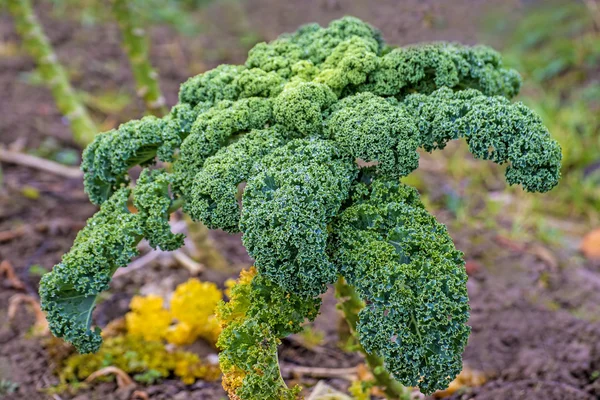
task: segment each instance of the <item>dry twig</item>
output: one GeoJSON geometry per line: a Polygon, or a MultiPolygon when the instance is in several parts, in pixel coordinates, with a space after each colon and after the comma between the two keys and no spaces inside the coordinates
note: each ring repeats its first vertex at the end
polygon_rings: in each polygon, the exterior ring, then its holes
{"type": "Polygon", "coordinates": [[[172,253],[173,257],[185,268],[190,272],[190,274],[194,276],[199,274],[204,271],[205,267],[203,264],[197,262],[190,257],[186,254],[180,249],[172,253]]]}
{"type": "Polygon", "coordinates": [[[282,376],[289,378],[299,378],[305,376],[313,378],[339,378],[351,381],[356,378],[357,372],[357,367],[343,368],[308,367],[302,366],[288,366],[282,365],[281,370],[282,376]]]}
{"type": "Polygon", "coordinates": [[[134,391],[131,397],[132,400],[137,400],[135,399],[144,400],[149,400],[149,397],[147,393],[143,391],[139,390],[135,390],[137,391],[134,391]]]}
{"type": "Polygon", "coordinates": [[[0,161],[13,164],[25,166],[54,174],[68,178],[76,178],[81,179],[83,175],[82,171],[77,168],[67,166],[48,160],[27,154],[8,150],[0,148],[0,161]]]}
{"type": "Polygon", "coordinates": [[[5,260],[0,263],[0,276],[5,275],[6,279],[11,287],[17,290],[25,290],[25,285],[16,274],[12,265],[8,260],[5,260]]]}
{"type": "Polygon", "coordinates": [[[34,312],[35,316],[34,333],[41,335],[45,335],[49,333],[48,323],[45,315],[41,308],[37,299],[29,295],[23,294],[16,294],[9,299],[8,316],[11,322],[17,315],[18,309],[21,304],[27,304],[31,306],[34,312]]]}
{"type": "Polygon", "coordinates": [[[86,226],[84,222],[71,221],[71,220],[61,218],[43,222],[32,225],[22,225],[10,230],[0,232],[0,243],[7,242],[19,238],[28,233],[34,230],[41,233],[48,233],[54,234],[61,231],[66,231],[79,230],[86,226]]]}
{"type": "Polygon", "coordinates": [[[86,378],[85,383],[91,383],[99,377],[114,374],[116,377],[118,387],[121,389],[131,386],[135,384],[132,379],[127,373],[120,369],[116,367],[112,366],[108,366],[96,371],[86,378]]]}
{"type": "Polygon", "coordinates": [[[160,250],[153,250],[148,253],[132,262],[125,268],[120,268],[114,273],[113,278],[115,278],[126,274],[145,267],[146,266],[156,260],[162,255],[168,253],[160,250]]]}

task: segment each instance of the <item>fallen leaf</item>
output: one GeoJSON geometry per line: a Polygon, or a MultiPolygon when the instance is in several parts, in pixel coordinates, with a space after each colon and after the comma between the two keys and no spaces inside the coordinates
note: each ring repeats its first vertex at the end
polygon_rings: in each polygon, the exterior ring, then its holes
{"type": "Polygon", "coordinates": [[[504,236],[500,235],[496,235],[495,239],[498,244],[516,252],[522,252],[526,250],[526,245],[521,243],[516,242],[513,240],[504,236]]]}
{"type": "Polygon", "coordinates": [[[582,242],[580,248],[585,257],[589,259],[600,259],[600,227],[590,232],[584,237],[582,242]]]}
{"type": "Polygon", "coordinates": [[[474,370],[466,366],[465,366],[459,375],[452,381],[447,389],[442,391],[438,391],[434,393],[433,397],[439,399],[451,396],[453,394],[459,390],[463,388],[470,387],[477,387],[483,385],[486,381],[486,377],[482,372],[474,370]]]}
{"type": "Polygon", "coordinates": [[[125,317],[120,317],[108,323],[103,329],[101,333],[104,339],[111,337],[117,336],[123,334],[125,334],[127,330],[126,326],[125,317]]]}
{"type": "Polygon", "coordinates": [[[0,232],[0,243],[7,242],[20,237],[24,235],[26,230],[22,227],[20,227],[14,230],[0,232]]]}
{"type": "Polygon", "coordinates": [[[327,384],[323,381],[319,381],[308,398],[307,400],[351,400],[350,397],[336,390],[327,384]]]}

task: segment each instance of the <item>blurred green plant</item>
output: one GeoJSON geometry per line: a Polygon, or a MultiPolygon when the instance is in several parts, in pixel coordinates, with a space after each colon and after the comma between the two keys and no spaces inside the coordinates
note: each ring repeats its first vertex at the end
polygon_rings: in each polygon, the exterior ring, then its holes
{"type": "MultiPolygon", "coordinates": [[[[128,6],[135,10],[136,22],[143,26],[158,24],[165,24],[174,28],[179,32],[186,35],[195,35],[201,31],[201,26],[197,21],[195,12],[215,0],[127,0],[128,6]]],[[[54,14],[62,18],[66,16],[77,19],[85,26],[92,26],[112,19],[111,9],[107,7],[105,2],[97,0],[52,0],[54,14]]]]}
{"type": "Polygon", "coordinates": [[[35,60],[39,74],[43,81],[51,90],[58,108],[70,123],[74,141],[82,147],[92,141],[97,132],[97,128],[85,108],[81,103],[70,83],[66,72],[57,57],[36,16],[29,0],[7,0],[7,7],[13,17],[17,31],[22,38],[24,47],[31,56],[35,60]]]}
{"type": "Polygon", "coordinates": [[[551,195],[534,199],[534,209],[545,212],[551,212],[563,217],[583,217],[593,222],[599,221],[600,205],[600,90],[600,33],[594,23],[592,12],[583,2],[567,2],[547,1],[530,8],[511,36],[505,51],[507,63],[519,69],[525,77],[525,84],[523,88],[523,102],[538,112],[547,125],[554,138],[560,142],[563,151],[562,182],[559,188],[551,195]]]}
{"type": "Polygon", "coordinates": [[[143,99],[147,110],[152,114],[159,117],[165,115],[167,111],[164,98],[161,93],[157,79],[158,75],[152,66],[149,60],[149,42],[146,31],[139,22],[138,17],[140,10],[148,6],[136,7],[136,2],[129,0],[112,0],[112,12],[120,27],[122,38],[122,46],[128,57],[136,84],[138,96],[143,99]]]}
{"type": "Polygon", "coordinates": [[[42,266],[38,264],[34,264],[29,267],[28,272],[30,276],[36,276],[40,277],[47,273],[48,271],[42,266]]]}
{"type": "MultiPolygon", "coordinates": [[[[7,4],[15,22],[16,29],[22,38],[24,47],[34,59],[37,65],[36,73],[26,75],[25,79],[33,84],[43,84],[50,87],[59,111],[69,120],[75,142],[84,148],[91,141],[98,130],[82,100],[101,109],[106,109],[106,102],[102,98],[84,94],[80,97],[70,85],[68,74],[58,59],[36,16],[33,8],[29,0],[8,0],[7,4]]],[[[128,56],[137,88],[137,93],[144,101],[147,109],[152,115],[162,116],[167,112],[158,83],[157,74],[152,67],[149,60],[149,43],[138,17],[138,9],[148,7],[137,7],[136,0],[112,0],[112,14],[118,22],[122,33],[123,47],[128,56]]],[[[99,7],[103,2],[85,0],[70,9],[91,11],[95,16],[104,14],[99,7]]],[[[122,107],[124,101],[117,101],[112,109],[122,107]]]]}
{"type": "Polygon", "coordinates": [[[19,384],[6,379],[0,379],[0,396],[2,396],[15,393],[19,387],[19,384]]]}

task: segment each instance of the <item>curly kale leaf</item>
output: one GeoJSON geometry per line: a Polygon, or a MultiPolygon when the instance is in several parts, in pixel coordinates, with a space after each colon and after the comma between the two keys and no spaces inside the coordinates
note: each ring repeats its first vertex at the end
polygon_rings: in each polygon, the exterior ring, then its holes
{"type": "Polygon", "coordinates": [[[258,68],[267,72],[274,72],[288,80],[293,74],[293,66],[303,59],[305,53],[300,46],[285,39],[278,39],[268,43],[260,43],[256,45],[249,51],[246,66],[249,68],[258,68]]]}
{"type": "Polygon", "coordinates": [[[232,398],[243,400],[269,400],[273,399],[296,400],[300,387],[288,389],[280,374],[277,356],[277,347],[280,343],[280,339],[302,330],[302,325],[306,319],[313,321],[317,315],[321,303],[319,298],[306,299],[294,293],[284,291],[279,285],[272,282],[262,275],[256,275],[256,270],[253,268],[248,271],[243,271],[236,285],[231,289],[230,300],[227,304],[223,303],[218,307],[217,314],[223,327],[217,346],[222,350],[219,355],[220,366],[224,374],[223,385],[232,398]]]}
{"type": "Polygon", "coordinates": [[[376,58],[384,45],[379,32],[369,25],[353,17],[345,17],[330,24],[328,28],[323,28],[316,24],[311,24],[301,27],[296,33],[288,35],[282,35],[277,39],[269,43],[260,43],[250,50],[246,64],[247,68],[259,68],[268,72],[274,72],[286,79],[290,80],[295,76],[302,75],[299,71],[306,71],[306,66],[316,66],[322,64],[328,71],[325,75],[332,76],[337,84],[331,85],[340,89],[348,83],[340,84],[341,80],[347,80],[351,83],[358,84],[365,80],[359,76],[373,69],[366,65],[376,65],[376,58]],[[342,76],[344,71],[350,72],[351,77],[342,76]],[[360,57],[364,55],[371,60],[366,62],[360,57]]]}
{"type": "Polygon", "coordinates": [[[199,104],[204,103],[213,104],[222,100],[237,100],[239,97],[239,87],[234,81],[246,67],[240,66],[223,64],[209,71],[191,78],[182,84],[179,94],[179,99],[180,103],[186,103],[193,107],[199,104]]]}
{"type": "Polygon", "coordinates": [[[501,95],[510,98],[518,94],[521,83],[521,78],[515,70],[503,68],[500,54],[486,46],[478,46],[470,47],[457,44],[440,43],[407,47],[395,49],[382,57],[379,68],[370,74],[366,82],[351,90],[360,91],[367,91],[380,96],[403,96],[411,92],[429,93],[442,86],[458,89],[472,88],[477,89],[488,95],[501,95]]]}
{"type": "Polygon", "coordinates": [[[214,69],[191,78],[182,85],[179,94],[180,103],[188,104],[194,107],[206,105],[212,106],[223,100],[235,101],[242,98],[255,97],[275,97],[283,88],[285,80],[277,73],[256,68],[247,69],[243,66],[228,65],[224,64],[214,69]]]}
{"type": "Polygon", "coordinates": [[[327,225],[336,214],[341,204],[346,198],[351,184],[357,173],[357,168],[352,158],[341,152],[332,142],[315,139],[309,140],[297,139],[267,155],[258,165],[256,173],[249,179],[243,197],[243,207],[240,224],[243,234],[243,242],[250,255],[254,258],[258,271],[287,291],[307,297],[315,296],[324,292],[327,284],[335,281],[336,272],[325,253],[328,233],[327,225]]]}
{"type": "Polygon", "coordinates": [[[376,354],[384,359],[385,368],[404,385],[417,386],[426,394],[446,387],[462,369],[461,356],[471,330],[466,324],[469,314],[465,269],[461,253],[456,250],[445,227],[426,211],[420,201],[416,190],[393,181],[380,180],[376,178],[370,189],[359,183],[353,204],[344,210],[334,222],[333,235],[330,245],[333,260],[342,274],[367,304],[360,312],[357,330],[359,340],[367,352],[376,354]]]}
{"type": "Polygon", "coordinates": [[[99,329],[91,330],[91,315],[97,295],[107,289],[113,273],[121,266],[126,266],[137,253],[136,246],[143,234],[143,230],[138,221],[137,215],[129,212],[127,205],[129,189],[120,189],[114,193],[110,199],[103,204],[101,210],[88,220],[85,228],[78,234],[73,246],[58,265],[49,273],[43,276],[40,285],[41,307],[46,311],[50,329],[55,336],[63,338],[74,345],[82,353],[97,352],[101,342],[99,329]]]}
{"type": "Polygon", "coordinates": [[[272,128],[261,130],[254,130],[242,136],[239,140],[220,150],[213,156],[209,157],[194,178],[191,190],[190,200],[185,208],[193,219],[200,220],[208,227],[212,229],[219,228],[229,232],[239,232],[240,209],[237,198],[238,194],[238,185],[248,179],[254,165],[267,155],[285,143],[285,137],[280,127],[276,126],[272,128]]]}
{"type": "Polygon", "coordinates": [[[183,244],[183,236],[170,233],[168,221],[168,209],[172,203],[168,193],[168,186],[172,178],[162,171],[144,171],[138,181],[138,185],[134,190],[134,203],[138,209],[138,213],[131,213],[127,206],[131,191],[125,188],[119,189],[106,201],[102,204],[100,211],[88,220],[85,228],[78,234],[70,251],[64,255],[61,262],[49,273],[43,276],[40,285],[41,308],[47,312],[50,330],[55,336],[63,338],[74,345],[82,353],[96,352],[101,344],[100,329],[91,329],[91,317],[98,294],[108,289],[111,278],[117,269],[128,265],[132,258],[138,254],[136,246],[143,237],[148,238],[152,246],[173,250],[183,244]]]}
{"type": "Polygon", "coordinates": [[[227,145],[232,136],[236,134],[246,132],[252,129],[263,129],[272,119],[272,99],[253,97],[252,98],[242,99],[234,102],[227,100],[219,102],[206,112],[199,115],[193,125],[189,136],[183,141],[179,158],[174,166],[178,178],[178,190],[187,195],[195,175],[202,167],[207,158],[213,155],[221,148],[227,145]]]}
{"type": "Polygon", "coordinates": [[[539,117],[531,110],[521,103],[513,103],[500,96],[488,97],[473,89],[455,92],[447,88],[441,88],[430,95],[416,94],[407,96],[403,104],[408,114],[415,117],[420,134],[422,147],[428,151],[444,148],[449,140],[465,137],[471,151],[476,158],[487,159],[499,164],[510,163],[506,171],[506,178],[509,184],[521,184],[527,191],[545,192],[551,189],[557,184],[560,177],[561,151],[559,144],[551,136],[539,117]]]}
{"type": "Polygon", "coordinates": [[[376,42],[367,40],[354,36],[338,45],[320,67],[322,71],[315,77],[315,81],[323,83],[327,85],[338,95],[349,85],[358,85],[363,83],[367,78],[368,74],[372,72],[378,68],[380,60],[376,53],[378,50],[376,42]]]}
{"type": "Polygon", "coordinates": [[[183,140],[189,133],[192,122],[196,119],[197,113],[187,105],[176,105],[168,116],[162,119],[150,116],[123,124],[117,129],[97,135],[94,140],[83,152],[81,167],[84,173],[84,187],[91,201],[96,204],[101,204],[109,198],[116,190],[127,185],[129,181],[128,170],[134,166],[153,164],[157,155],[159,160],[166,161],[173,161],[173,155],[183,140]]]}
{"type": "Polygon", "coordinates": [[[330,55],[337,46],[344,41],[353,37],[357,37],[374,43],[376,52],[378,55],[383,47],[383,42],[380,32],[368,24],[355,17],[345,17],[338,20],[332,21],[327,28],[323,28],[316,24],[308,24],[301,27],[293,34],[285,35],[280,36],[280,40],[288,40],[292,43],[296,44],[303,50],[304,54],[303,58],[309,60],[316,65],[323,63],[330,55]]]}
{"type": "Polygon", "coordinates": [[[419,145],[419,133],[410,115],[391,101],[374,95],[370,93],[362,93],[344,98],[332,107],[332,114],[326,122],[326,128],[331,139],[344,150],[353,156],[367,162],[378,162],[377,169],[382,174],[399,177],[407,175],[418,167],[419,156],[417,152],[419,145]]]}
{"type": "Polygon", "coordinates": [[[148,240],[151,247],[155,248],[159,247],[163,250],[174,250],[180,248],[183,244],[184,234],[172,234],[169,223],[170,209],[173,202],[169,193],[169,189],[174,180],[173,176],[167,173],[163,170],[150,170],[144,169],[136,182],[136,186],[133,190],[134,204],[137,210],[137,216],[142,225],[144,236],[148,240]]]}
{"type": "Polygon", "coordinates": [[[295,82],[286,86],[284,90],[274,101],[274,115],[276,122],[280,124],[289,130],[297,132],[302,136],[318,135],[322,133],[323,125],[323,113],[333,104],[337,101],[337,97],[328,86],[319,83],[311,82],[295,82]]]}

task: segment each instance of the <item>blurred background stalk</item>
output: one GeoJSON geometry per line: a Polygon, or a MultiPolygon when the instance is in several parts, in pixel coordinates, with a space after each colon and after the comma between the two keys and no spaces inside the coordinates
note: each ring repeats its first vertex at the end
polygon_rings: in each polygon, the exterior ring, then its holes
{"type": "Polygon", "coordinates": [[[136,14],[134,9],[132,3],[126,0],[112,0],[112,10],[120,28],[122,39],[122,46],[128,57],[136,84],[137,92],[138,96],[144,100],[146,108],[150,114],[160,117],[164,116],[167,112],[164,98],[161,93],[158,81],[158,75],[152,66],[149,60],[149,42],[146,31],[138,22],[139,18],[136,14]]]}
{"type": "Polygon", "coordinates": [[[7,0],[8,8],[14,19],[16,29],[22,39],[24,47],[36,62],[38,70],[45,84],[50,88],[59,111],[69,120],[75,142],[83,148],[91,142],[97,132],[97,128],[69,82],[66,72],[60,63],[33,10],[29,0],[7,0]]]}

